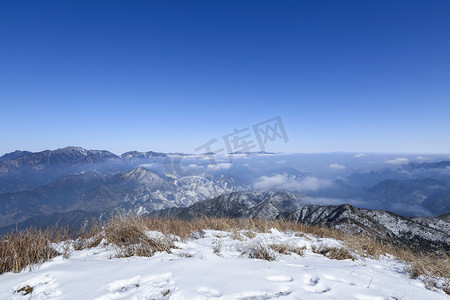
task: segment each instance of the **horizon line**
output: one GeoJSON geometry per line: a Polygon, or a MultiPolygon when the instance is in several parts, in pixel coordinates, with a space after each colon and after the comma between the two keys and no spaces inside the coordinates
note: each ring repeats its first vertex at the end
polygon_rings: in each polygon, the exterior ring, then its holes
{"type": "MultiPolygon", "coordinates": [[[[341,151],[338,150],[334,151],[328,151],[306,152],[284,152],[276,151],[278,152],[268,151],[253,151],[247,152],[239,151],[231,152],[223,154],[213,153],[209,153],[210,154],[220,156],[224,156],[244,154],[259,154],[257,153],[272,155],[295,155],[318,154],[352,154],[377,155],[377,154],[388,155],[450,155],[450,152],[413,152],[391,151],[341,151]]],[[[0,157],[9,154],[19,151],[29,152],[34,153],[38,153],[46,151],[54,151],[63,149],[68,148],[78,148],[89,151],[107,151],[117,156],[121,156],[126,153],[131,152],[138,152],[142,153],[151,152],[166,154],[175,154],[190,155],[194,156],[199,155],[207,155],[208,153],[194,153],[179,151],[167,151],[169,152],[149,150],[147,151],[129,150],[119,154],[110,150],[104,149],[90,149],[79,146],[67,146],[59,148],[53,149],[47,149],[38,151],[20,150],[17,149],[13,151],[9,152],[1,152],[0,157]]]]}

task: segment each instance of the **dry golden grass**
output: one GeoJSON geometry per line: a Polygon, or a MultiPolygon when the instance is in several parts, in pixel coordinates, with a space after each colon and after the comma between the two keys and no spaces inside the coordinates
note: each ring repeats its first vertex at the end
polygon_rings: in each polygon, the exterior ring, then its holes
{"type": "Polygon", "coordinates": [[[450,258],[447,253],[443,254],[433,255],[414,252],[408,249],[396,249],[395,253],[394,255],[399,259],[408,263],[409,267],[409,272],[412,278],[420,277],[427,287],[432,289],[437,288],[436,283],[440,281],[441,288],[450,296],[450,258]]]}
{"type": "Polygon", "coordinates": [[[151,230],[143,220],[139,218],[129,218],[121,216],[115,216],[106,225],[104,231],[105,237],[107,241],[119,247],[117,255],[118,257],[143,256],[151,257],[156,252],[161,252],[165,251],[170,253],[171,249],[175,248],[172,239],[165,234],[162,234],[156,237],[148,236],[146,232],[151,230]]]}
{"type": "Polygon", "coordinates": [[[24,296],[29,294],[33,292],[33,287],[31,287],[28,285],[25,286],[15,291],[15,293],[18,293],[24,296]]]}
{"type": "Polygon", "coordinates": [[[312,247],[312,251],[315,253],[323,255],[327,257],[327,258],[339,260],[344,260],[348,259],[355,260],[355,257],[351,254],[347,248],[343,247],[339,248],[335,247],[326,247],[323,246],[319,247],[312,247]]]}
{"type": "Polygon", "coordinates": [[[7,272],[19,272],[28,266],[45,262],[58,255],[63,254],[58,252],[51,247],[51,243],[62,241],[67,238],[65,230],[57,230],[51,229],[43,230],[31,228],[25,231],[4,235],[0,241],[0,274],[7,272]]]}
{"type": "Polygon", "coordinates": [[[92,248],[97,246],[100,244],[104,237],[103,227],[99,224],[98,224],[91,226],[88,231],[84,232],[79,232],[79,233],[75,235],[76,239],[73,243],[73,246],[75,250],[80,250],[92,248]]]}
{"type": "Polygon", "coordinates": [[[233,229],[231,238],[235,240],[242,241],[244,240],[244,238],[239,230],[233,229]]]}
{"type": "Polygon", "coordinates": [[[251,258],[260,259],[269,261],[273,261],[277,259],[276,258],[274,251],[267,245],[261,240],[257,239],[253,241],[252,241],[244,251],[244,254],[246,254],[251,258]]]}
{"type": "Polygon", "coordinates": [[[287,243],[283,243],[279,244],[269,244],[269,248],[281,254],[288,255],[294,253],[300,256],[303,256],[304,252],[304,251],[306,248],[305,246],[301,247],[287,243]]]}
{"type": "Polygon", "coordinates": [[[253,239],[256,235],[254,232],[250,231],[246,231],[245,233],[245,237],[246,235],[249,239],[253,239]]]}
{"type": "MultiPolygon", "coordinates": [[[[184,221],[177,219],[137,218],[149,230],[159,231],[167,235],[175,235],[184,239],[188,239],[197,236],[205,230],[209,229],[233,232],[233,236],[238,237],[234,232],[244,231],[246,236],[250,238],[255,238],[255,233],[267,232],[272,228],[282,231],[290,231],[297,235],[304,236],[308,234],[321,238],[331,238],[342,241],[345,246],[342,250],[335,250],[327,252],[328,257],[354,259],[356,255],[363,257],[378,258],[382,255],[390,254],[407,263],[411,266],[411,274],[416,277],[421,275],[430,278],[442,278],[450,280],[450,259],[448,255],[433,256],[429,254],[414,252],[408,249],[400,248],[396,245],[381,242],[370,237],[362,235],[351,235],[335,229],[317,226],[308,226],[303,224],[281,220],[244,219],[207,218],[188,221],[184,221]]],[[[271,260],[270,255],[267,256],[266,249],[257,245],[255,250],[262,250],[255,256],[267,257],[271,260]]],[[[447,292],[449,288],[449,284],[447,283],[447,292]]]]}
{"type": "MultiPolygon", "coordinates": [[[[95,247],[104,239],[108,242],[117,246],[119,257],[138,255],[145,256],[152,256],[155,252],[162,251],[170,252],[175,246],[173,242],[174,238],[185,240],[202,237],[206,229],[232,232],[231,237],[237,240],[254,239],[257,233],[264,233],[273,228],[283,232],[289,231],[295,235],[307,238],[309,234],[319,238],[331,238],[342,241],[344,248],[317,248],[312,250],[334,259],[354,259],[359,256],[363,257],[378,258],[382,255],[390,254],[407,263],[410,267],[411,277],[421,277],[431,289],[439,279],[442,288],[449,294],[450,288],[450,259],[448,254],[434,255],[415,252],[361,235],[350,235],[334,229],[316,226],[308,226],[298,223],[281,220],[207,218],[188,221],[173,219],[131,217],[115,216],[102,226],[93,226],[90,231],[81,235],[73,244],[75,249],[81,249],[95,247]],[[156,231],[163,234],[158,237],[148,237],[146,231],[156,231]]],[[[51,243],[61,241],[66,237],[62,230],[58,235],[55,231],[42,231],[30,229],[24,232],[6,235],[0,242],[0,274],[6,272],[19,272],[27,266],[44,262],[60,254],[51,248],[51,243]]],[[[302,255],[304,249],[287,245],[266,245],[261,241],[255,241],[250,246],[249,256],[262,259],[275,260],[275,253],[287,254],[292,252],[302,255]]],[[[217,244],[214,251],[220,254],[222,245],[217,244]]]]}

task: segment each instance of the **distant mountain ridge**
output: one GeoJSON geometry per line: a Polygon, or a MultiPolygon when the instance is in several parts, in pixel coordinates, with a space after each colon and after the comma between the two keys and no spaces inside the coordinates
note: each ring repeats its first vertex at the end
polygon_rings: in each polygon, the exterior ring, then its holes
{"type": "Polygon", "coordinates": [[[89,171],[106,173],[111,172],[115,173],[127,170],[134,164],[148,161],[149,159],[165,157],[167,154],[150,151],[146,152],[129,151],[119,156],[105,150],[89,150],[79,147],[71,146],[54,150],[47,150],[39,152],[17,151],[0,156],[0,193],[21,191],[32,189],[40,185],[45,185],[63,176],[83,171],[89,171]]]}
{"type": "Polygon", "coordinates": [[[425,178],[423,179],[399,180],[395,179],[383,181],[371,187],[367,191],[371,200],[386,203],[406,204],[412,206],[417,205],[421,205],[436,214],[450,211],[450,183],[430,178],[425,178]]]}
{"type": "Polygon", "coordinates": [[[33,166],[47,164],[54,165],[71,164],[94,163],[118,158],[118,156],[106,150],[87,150],[80,147],[69,146],[67,147],[54,150],[47,150],[39,152],[16,151],[12,153],[3,155],[0,159],[9,166],[15,167],[24,166],[33,166]]]}
{"type": "Polygon", "coordinates": [[[32,154],[32,152],[28,151],[24,151],[16,150],[16,151],[9,153],[5,154],[2,156],[0,156],[0,162],[5,162],[11,160],[13,160],[19,158],[23,156],[32,154]]]}
{"type": "Polygon", "coordinates": [[[121,154],[120,157],[120,158],[124,159],[133,160],[147,159],[157,157],[165,157],[168,155],[164,153],[155,152],[151,151],[145,152],[131,151],[121,154]]]}
{"type": "Polygon", "coordinates": [[[121,155],[117,155],[105,150],[88,150],[81,147],[71,146],[67,147],[61,148],[54,150],[46,150],[38,152],[22,151],[17,150],[13,152],[5,154],[0,157],[0,161],[9,166],[39,165],[40,164],[76,164],[102,162],[110,160],[123,159],[146,159],[156,157],[164,157],[168,154],[151,151],[146,152],[132,151],[126,152],[121,155]]]}
{"type": "Polygon", "coordinates": [[[450,166],[450,161],[440,161],[442,162],[423,163],[410,163],[405,166],[405,169],[418,169],[422,168],[427,169],[442,169],[449,168],[450,166]]]}

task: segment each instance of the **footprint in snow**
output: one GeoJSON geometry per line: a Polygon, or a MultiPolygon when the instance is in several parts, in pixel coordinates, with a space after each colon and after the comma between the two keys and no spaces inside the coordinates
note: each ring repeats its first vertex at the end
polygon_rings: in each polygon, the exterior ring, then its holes
{"type": "Polygon", "coordinates": [[[319,277],[307,275],[305,275],[305,281],[304,281],[306,285],[310,286],[314,286],[318,284],[320,280],[319,277]]]}
{"type": "Polygon", "coordinates": [[[116,280],[107,284],[106,287],[107,293],[97,298],[97,300],[116,299],[131,299],[129,298],[140,299],[146,298],[155,299],[167,299],[175,288],[175,283],[171,280],[172,276],[172,273],[160,274],[162,275],[144,277],[136,276],[126,279],[116,280]]]}
{"type": "Polygon", "coordinates": [[[315,276],[307,275],[305,275],[304,283],[305,285],[305,290],[309,292],[316,293],[324,293],[329,291],[331,289],[330,288],[326,286],[321,282],[319,277],[315,276]]]}

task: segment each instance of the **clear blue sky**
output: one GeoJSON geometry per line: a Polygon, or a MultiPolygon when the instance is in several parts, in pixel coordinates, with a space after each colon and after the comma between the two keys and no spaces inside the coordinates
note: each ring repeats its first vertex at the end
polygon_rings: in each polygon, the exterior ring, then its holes
{"type": "Polygon", "coordinates": [[[221,140],[222,136],[278,115],[282,117],[290,142],[275,142],[266,150],[290,152],[367,151],[400,152],[429,152],[450,153],[450,1],[112,1],[14,1],[0,1],[0,153],[21,149],[36,151],[74,145],[92,149],[106,149],[119,153],[129,150],[181,151],[190,152],[212,138],[221,140]]]}

